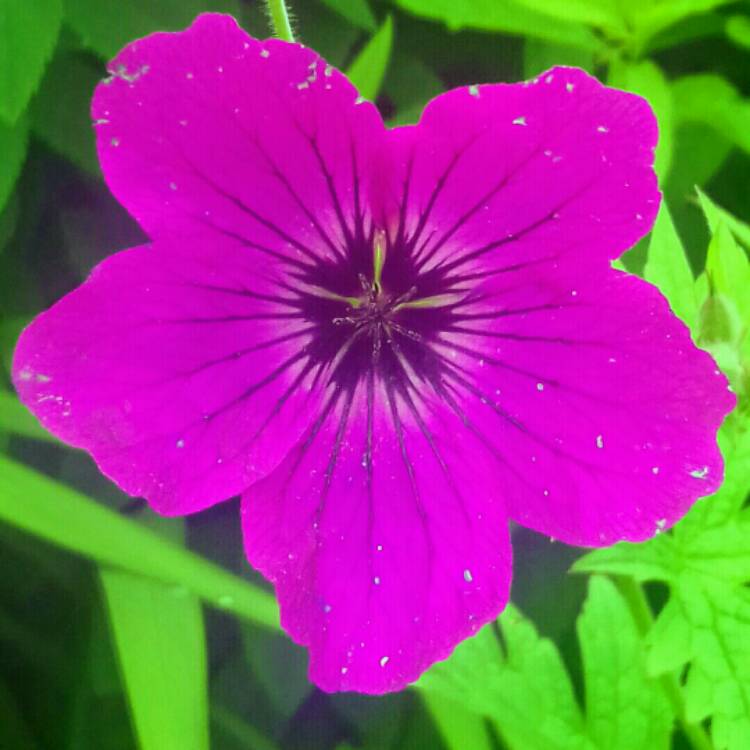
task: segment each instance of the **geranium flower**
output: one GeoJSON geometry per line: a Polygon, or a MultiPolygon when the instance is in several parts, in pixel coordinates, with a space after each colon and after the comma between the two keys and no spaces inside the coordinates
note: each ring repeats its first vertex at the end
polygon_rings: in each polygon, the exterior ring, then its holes
{"type": "Polygon", "coordinates": [[[324,689],[378,693],[401,688],[504,609],[511,581],[510,520],[574,545],[598,546],[646,539],[680,519],[696,498],[716,490],[723,471],[715,432],[734,400],[710,357],[691,343],[689,333],[654,287],[609,265],[651,227],[660,201],[652,165],[658,128],[644,99],[604,87],[580,70],[559,67],[527,83],[471,86],[447,92],[428,104],[417,126],[386,129],[374,105],[360,99],[348,80],[311,50],[276,40],[255,41],[228,16],[203,15],[184,33],[159,33],[127,46],[111,65],[112,76],[97,88],[92,111],[107,185],[151,237],[150,244],[118,253],[98,266],[86,282],[32,322],[17,344],[13,373],[20,396],[46,427],[66,443],[88,450],[106,476],[165,515],[195,513],[240,492],[247,558],[276,586],[286,632],[311,650],[310,678],[324,689]]]}

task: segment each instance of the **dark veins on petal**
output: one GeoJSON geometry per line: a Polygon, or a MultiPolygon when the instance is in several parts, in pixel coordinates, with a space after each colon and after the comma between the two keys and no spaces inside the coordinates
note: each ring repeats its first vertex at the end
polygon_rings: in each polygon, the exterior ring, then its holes
{"type": "MultiPolygon", "coordinates": [[[[490,199],[496,197],[535,154],[531,154],[489,189],[486,195],[442,231],[429,229],[431,214],[455,168],[473,142],[469,142],[451,158],[411,231],[407,228],[410,206],[410,167],[405,180],[395,227],[387,231],[373,222],[362,198],[356,151],[350,150],[353,202],[351,213],[345,209],[315,137],[299,129],[314,154],[328,190],[339,226],[341,241],[325,230],[304,199],[269,156],[257,138],[246,134],[266,160],[268,169],[303,212],[319,237],[318,248],[302,241],[234,195],[227,193],[183,154],[187,167],[239,212],[298,251],[295,257],[258,243],[235,229],[219,225],[204,215],[192,215],[196,221],[276,261],[284,272],[276,277],[278,293],[262,294],[246,288],[212,287],[218,293],[238,294],[270,303],[270,311],[228,318],[234,320],[274,319],[300,322],[300,330],[235,354],[240,356],[299,337],[301,349],[216,413],[258,393],[264,386],[294,366],[299,371],[277,403],[271,405],[264,426],[270,423],[296,388],[323,385],[332,387],[319,421],[312,425],[306,443],[310,444],[331,412],[341,404],[340,425],[326,476],[330,480],[356,392],[361,386],[366,396],[370,441],[373,406],[383,392],[385,403],[379,404],[388,414],[411,476],[413,468],[403,443],[402,420],[407,413],[421,431],[450,480],[424,418],[424,387],[437,396],[486,444],[460,403],[467,395],[492,408],[500,419],[522,430],[524,426],[473,384],[472,374],[447,354],[459,351],[500,367],[515,368],[447,338],[453,334],[486,337],[485,320],[557,309],[562,305],[544,305],[505,309],[491,303],[473,288],[473,282],[555,260],[552,256],[514,264],[486,263],[479,269],[471,261],[530,235],[557,215],[575,195],[513,234],[505,235],[478,248],[462,248],[449,260],[434,261],[436,254],[490,199]]],[[[364,462],[369,476],[372,470],[370,449],[366,447],[364,462]]],[[[550,382],[535,373],[523,372],[537,382],[550,382]]],[[[184,322],[220,322],[227,319],[218,317],[184,322]]],[[[538,337],[548,343],[570,344],[575,342],[538,337]]],[[[532,342],[534,337],[514,336],[532,342]]]]}

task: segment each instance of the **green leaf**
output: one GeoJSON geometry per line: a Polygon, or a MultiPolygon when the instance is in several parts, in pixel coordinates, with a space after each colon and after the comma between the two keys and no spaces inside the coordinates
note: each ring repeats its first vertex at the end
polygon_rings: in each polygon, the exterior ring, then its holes
{"type": "MultiPolygon", "coordinates": [[[[5,120],[6,124],[13,125],[24,111],[42,76],[46,64],[55,46],[62,17],[62,0],[4,0],[0,6],[0,120],[5,120]]],[[[4,151],[0,141],[0,154],[4,151]]]]}
{"type": "Polygon", "coordinates": [[[519,4],[530,9],[568,22],[585,24],[606,30],[615,36],[624,36],[626,32],[622,15],[617,0],[516,0],[519,4]]]}
{"type": "Polygon", "coordinates": [[[544,13],[540,13],[511,0],[396,0],[397,5],[414,14],[444,22],[452,30],[468,28],[503,32],[544,39],[560,44],[595,50],[601,49],[602,44],[592,32],[579,24],[564,21],[544,13]]]}
{"type": "Polygon", "coordinates": [[[591,50],[573,46],[558,44],[554,42],[529,37],[524,40],[524,78],[530,79],[557,65],[564,65],[578,67],[593,73],[595,65],[594,55],[591,50]]]}
{"type": "Polygon", "coordinates": [[[610,65],[608,80],[609,85],[635,93],[645,98],[652,107],[657,118],[659,130],[659,139],[656,152],[655,169],[661,180],[665,178],[671,165],[673,145],[673,128],[672,95],[669,85],[661,69],[652,61],[632,62],[616,59],[610,65]]]}
{"type": "Polygon", "coordinates": [[[738,219],[730,213],[713,202],[708,195],[698,188],[696,188],[699,200],[710,229],[713,234],[717,231],[719,223],[723,223],[729,228],[736,239],[742,243],[745,247],[750,248],[750,225],[738,219]]]}
{"type": "Polygon", "coordinates": [[[377,27],[377,21],[366,0],[321,0],[322,3],[330,8],[354,25],[367,31],[374,32],[377,27]]]}
{"type": "Polygon", "coordinates": [[[0,456],[0,520],[57,545],[101,563],[187,589],[213,605],[232,612],[265,627],[278,628],[278,612],[273,596],[202,558],[109,510],[64,485],[47,478],[7,458],[0,456]]]}
{"type": "Polygon", "coordinates": [[[431,668],[418,683],[430,701],[439,698],[436,710],[449,711],[453,703],[491,720],[511,750],[667,750],[671,734],[672,712],[661,685],[647,674],[645,650],[642,637],[625,600],[609,580],[596,577],[591,580],[587,601],[577,624],[584,667],[586,708],[585,715],[577,703],[570,678],[553,642],[539,637],[532,624],[510,605],[499,619],[504,649],[490,625],[459,646],[448,660],[431,668]]]}
{"type": "Polygon", "coordinates": [[[698,585],[687,577],[681,583],[676,594],[682,604],[680,611],[690,630],[691,661],[685,689],[686,718],[693,723],[711,716],[711,734],[716,750],[744,750],[750,746],[750,596],[747,588],[729,588],[721,585],[707,586],[698,585]]]}
{"type": "Polygon", "coordinates": [[[609,750],[633,750],[637,748],[664,750],[669,747],[672,724],[672,713],[660,684],[647,676],[642,640],[627,604],[612,582],[604,577],[594,577],[590,580],[588,597],[577,624],[584,669],[588,735],[598,748],[609,750]]]}
{"type": "Polygon", "coordinates": [[[668,579],[675,566],[676,549],[672,537],[667,535],[659,535],[646,543],[637,544],[626,542],[621,542],[610,547],[596,549],[580,557],[570,569],[574,572],[599,573],[608,573],[633,577],[638,581],[668,579]]]}
{"type": "Polygon", "coordinates": [[[0,212],[2,212],[11,194],[25,159],[27,144],[27,133],[28,129],[26,119],[22,118],[14,125],[7,125],[0,121],[0,172],[0,212]]]}
{"type": "Polygon", "coordinates": [[[647,649],[647,669],[650,675],[656,676],[673,672],[681,667],[689,661],[691,654],[691,629],[681,602],[678,597],[672,597],[662,609],[648,634],[646,641],[647,649]]]}
{"type": "Polygon", "coordinates": [[[680,78],[672,84],[674,106],[675,126],[690,122],[697,122],[709,125],[735,145],[745,151],[750,153],[750,102],[742,98],[736,88],[723,77],[712,74],[699,74],[680,78]]]}
{"type": "Polygon", "coordinates": [[[460,644],[449,659],[433,666],[416,685],[429,693],[460,703],[472,712],[491,719],[513,750],[587,750],[591,747],[585,738],[585,725],[569,679],[557,649],[551,641],[539,637],[533,625],[510,604],[498,620],[506,646],[504,654],[491,625],[486,626],[476,635],[460,644]]]}
{"type": "Polygon", "coordinates": [[[391,16],[388,16],[383,24],[356,57],[347,71],[347,75],[365,99],[374,100],[377,96],[386,73],[391,51],[393,36],[393,24],[391,16]]]}
{"type": "Polygon", "coordinates": [[[169,589],[162,583],[119,570],[101,569],[100,574],[116,647],[134,723],[141,750],[209,750],[206,650],[202,613],[198,598],[186,591],[169,589]]]}
{"type": "Polygon", "coordinates": [[[0,433],[6,432],[49,442],[57,442],[56,438],[43,428],[13,393],[0,390],[0,433]]]}
{"type": "Polygon", "coordinates": [[[721,6],[734,2],[734,0],[651,0],[631,0],[620,4],[627,19],[628,25],[632,28],[636,50],[642,49],[650,38],[665,29],[691,16],[705,13],[721,6]]]}
{"type": "Polygon", "coordinates": [[[736,243],[730,230],[723,221],[718,221],[708,251],[705,270],[710,284],[711,293],[715,295],[723,295],[733,302],[739,312],[742,321],[750,322],[750,264],[746,252],[736,243]]]}
{"type": "Polygon", "coordinates": [[[679,317],[693,330],[697,322],[699,308],[694,279],[684,248],[674,226],[666,201],[662,201],[649,243],[647,260],[644,269],[644,278],[657,286],[667,298],[674,313],[679,317]]]}
{"type": "Polygon", "coordinates": [[[412,124],[418,121],[426,103],[444,90],[444,85],[434,72],[420,60],[398,46],[395,46],[384,85],[384,90],[396,108],[396,116],[389,121],[390,126],[412,124]]]}
{"type": "Polygon", "coordinates": [[[436,691],[423,691],[422,698],[446,743],[451,750],[464,750],[469,747],[473,750],[493,750],[493,745],[483,722],[477,720],[477,716],[468,710],[459,702],[446,695],[436,691]]]}
{"type": "Polygon", "coordinates": [[[729,39],[739,46],[745,48],[750,48],[750,18],[742,15],[735,15],[727,18],[725,29],[727,35],[729,39]]]}
{"type": "Polygon", "coordinates": [[[107,59],[111,59],[125,45],[137,39],[158,31],[178,31],[190,26],[196,16],[203,12],[227,12],[239,18],[241,8],[236,0],[160,0],[156,3],[149,0],[131,0],[124,4],[118,0],[65,0],[65,20],[79,35],[85,46],[107,59]]]}

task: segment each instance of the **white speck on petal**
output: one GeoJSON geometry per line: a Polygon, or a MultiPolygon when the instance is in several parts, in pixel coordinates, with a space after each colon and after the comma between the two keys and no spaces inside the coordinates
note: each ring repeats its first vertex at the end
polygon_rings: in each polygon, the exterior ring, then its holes
{"type": "Polygon", "coordinates": [[[327,65],[324,69],[324,76],[327,77],[331,77],[333,72],[333,66],[331,65],[327,65]]]}
{"type": "Polygon", "coordinates": [[[380,577],[379,576],[375,576],[373,580],[373,583],[376,585],[380,585],[381,581],[380,577]]]}
{"type": "Polygon", "coordinates": [[[327,614],[331,612],[332,608],[330,604],[325,604],[323,607],[323,612],[327,614]]]}
{"type": "Polygon", "coordinates": [[[652,474],[657,475],[659,474],[660,468],[661,467],[655,466],[651,468],[652,474]]]}
{"type": "Polygon", "coordinates": [[[602,449],[604,446],[603,437],[601,434],[596,437],[596,444],[597,448],[602,449]]]}
{"type": "Polygon", "coordinates": [[[517,125],[524,126],[527,124],[525,116],[519,116],[512,121],[512,124],[517,125]]]}
{"type": "Polygon", "coordinates": [[[379,663],[381,667],[385,667],[389,661],[389,657],[387,656],[383,656],[379,661],[379,663]]]}
{"type": "Polygon", "coordinates": [[[296,86],[300,90],[301,90],[309,88],[309,81],[304,81],[296,86]]]}
{"type": "Polygon", "coordinates": [[[575,85],[573,83],[569,82],[567,83],[566,84],[566,90],[568,93],[572,93],[575,87],[575,85]]]}
{"type": "Polygon", "coordinates": [[[188,80],[192,80],[194,78],[194,74],[192,72],[188,72],[187,74],[186,72],[186,77],[188,80]]]}
{"type": "Polygon", "coordinates": [[[176,443],[176,447],[180,449],[185,447],[185,442],[183,439],[179,439],[176,443]]]}
{"type": "Polygon", "coordinates": [[[665,528],[666,524],[666,520],[667,519],[663,518],[656,521],[656,525],[659,530],[663,530],[665,528]]]}
{"type": "Polygon", "coordinates": [[[643,220],[643,218],[642,214],[638,213],[636,213],[635,218],[639,221],[643,220]]]}
{"type": "Polygon", "coordinates": [[[366,101],[365,97],[361,96],[358,96],[355,100],[355,104],[358,105],[363,103],[366,101]]]}
{"type": "Polygon", "coordinates": [[[544,384],[540,382],[539,381],[536,385],[537,390],[540,391],[540,392],[544,390],[544,384]]]}
{"type": "Polygon", "coordinates": [[[118,147],[120,144],[120,139],[116,137],[113,137],[110,141],[110,145],[113,147],[118,147]]]}
{"type": "Polygon", "coordinates": [[[478,98],[479,98],[480,94],[480,91],[478,85],[474,84],[475,85],[470,85],[468,88],[468,93],[472,96],[478,98]]]}
{"type": "Polygon", "coordinates": [[[705,466],[700,469],[697,469],[690,472],[690,476],[700,479],[705,479],[709,472],[709,467],[705,466]]]}
{"type": "Polygon", "coordinates": [[[347,674],[348,670],[348,667],[344,666],[345,667],[341,667],[341,674],[343,675],[347,674]]]}
{"type": "Polygon", "coordinates": [[[270,55],[270,51],[266,49],[262,49],[260,53],[260,56],[263,58],[268,58],[270,55]]]}
{"type": "Polygon", "coordinates": [[[547,489],[543,490],[543,495],[546,497],[550,496],[549,495],[549,491],[550,490],[547,489]]]}
{"type": "Polygon", "coordinates": [[[607,133],[609,132],[609,128],[603,125],[599,125],[597,128],[597,132],[602,133],[607,133]]]}
{"type": "Polygon", "coordinates": [[[468,583],[472,582],[473,578],[471,571],[469,569],[465,569],[463,572],[463,576],[464,580],[468,583]]]}
{"type": "Polygon", "coordinates": [[[177,186],[175,182],[170,182],[169,185],[170,190],[176,191],[177,190],[177,186]]]}
{"type": "Polygon", "coordinates": [[[378,544],[376,548],[377,551],[379,552],[383,550],[383,545],[379,544],[378,544]]]}
{"type": "Polygon", "coordinates": [[[553,76],[554,75],[550,74],[546,76],[544,80],[545,83],[550,84],[553,80],[553,76]]]}

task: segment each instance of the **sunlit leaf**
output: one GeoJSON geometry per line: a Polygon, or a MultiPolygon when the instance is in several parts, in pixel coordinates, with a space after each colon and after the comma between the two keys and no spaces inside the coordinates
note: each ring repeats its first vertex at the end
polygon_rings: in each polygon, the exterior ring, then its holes
{"type": "Polygon", "coordinates": [[[663,200],[650,238],[647,260],[644,269],[644,278],[656,285],[667,298],[673,311],[693,330],[696,326],[699,309],[693,275],[681,241],[674,226],[667,204],[663,200]]]}
{"type": "Polygon", "coordinates": [[[659,139],[656,152],[655,169],[662,180],[669,171],[672,159],[673,128],[672,95],[669,85],[663,73],[657,65],[651,61],[635,62],[616,60],[609,67],[608,85],[635,93],[647,99],[656,114],[659,130],[659,139]]]}
{"type": "Polygon", "coordinates": [[[739,46],[746,48],[750,48],[750,18],[743,15],[734,15],[727,19],[725,29],[728,37],[739,46]]]}
{"type": "Polygon", "coordinates": [[[449,750],[464,750],[468,748],[475,750],[493,750],[493,746],[485,725],[475,714],[468,710],[460,703],[444,693],[426,690],[421,695],[436,724],[449,750]]]}
{"type": "Polygon", "coordinates": [[[636,748],[648,748],[652,750],[666,750],[670,745],[672,718],[670,707],[659,683],[648,677],[642,640],[627,604],[612,582],[602,577],[592,577],[589,587],[589,595],[578,621],[578,631],[584,667],[586,716],[588,735],[597,747],[603,750],[632,750],[636,748]]]}
{"type": "Polygon", "coordinates": [[[0,389],[0,432],[4,432],[50,442],[57,442],[55,438],[38,423],[25,406],[20,403],[14,394],[0,389]]]}
{"type": "Polygon", "coordinates": [[[531,9],[569,22],[580,23],[609,30],[621,35],[625,34],[624,21],[616,0],[516,0],[519,4],[531,9]]]}
{"type": "Polygon", "coordinates": [[[674,101],[674,109],[675,125],[691,122],[698,122],[709,125],[735,145],[745,151],[750,153],[750,102],[744,99],[730,82],[720,76],[712,74],[698,74],[681,78],[673,83],[672,90],[674,101]]]}
{"type": "Polygon", "coordinates": [[[347,71],[347,75],[365,99],[374,100],[378,94],[388,66],[393,38],[393,24],[392,19],[389,15],[383,24],[357,56],[347,71]]]}
{"type": "Polygon", "coordinates": [[[540,13],[511,0],[396,0],[397,4],[406,10],[415,14],[443,22],[451,29],[471,28],[525,35],[550,41],[595,50],[601,48],[601,43],[593,33],[580,24],[563,21],[547,14],[540,13]]]}
{"type": "Polygon", "coordinates": [[[206,649],[202,613],[198,599],[186,590],[170,589],[162,583],[123,571],[102,568],[100,574],[113,634],[137,736],[141,750],[209,750],[206,649]]]}

